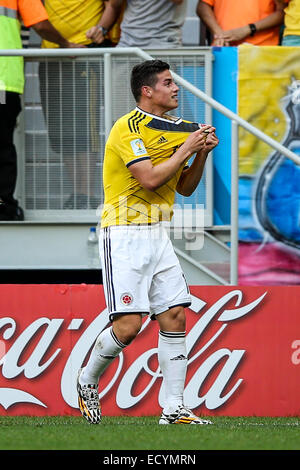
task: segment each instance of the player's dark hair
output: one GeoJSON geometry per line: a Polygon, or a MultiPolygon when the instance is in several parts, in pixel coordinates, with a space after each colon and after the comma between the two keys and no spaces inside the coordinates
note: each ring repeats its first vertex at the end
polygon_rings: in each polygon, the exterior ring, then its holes
{"type": "Polygon", "coordinates": [[[138,102],[141,96],[141,90],[143,86],[149,86],[154,87],[158,79],[156,75],[170,68],[169,64],[158,59],[153,60],[148,60],[133,67],[131,74],[131,90],[136,101],[138,102]]]}

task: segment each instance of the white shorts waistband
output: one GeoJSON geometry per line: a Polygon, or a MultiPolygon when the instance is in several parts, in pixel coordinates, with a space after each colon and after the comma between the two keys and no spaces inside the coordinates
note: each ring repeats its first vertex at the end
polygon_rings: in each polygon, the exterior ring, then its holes
{"type": "Polygon", "coordinates": [[[133,230],[137,231],[142,230],[156,230],[162,228],[166,228],[167,230],[170,226],[170,222],[161,222],[154,224],[124,225],[117,225],[100,228],[100,230],[104,230],[107,229],[115,231],[126,231],[133,230]]]}

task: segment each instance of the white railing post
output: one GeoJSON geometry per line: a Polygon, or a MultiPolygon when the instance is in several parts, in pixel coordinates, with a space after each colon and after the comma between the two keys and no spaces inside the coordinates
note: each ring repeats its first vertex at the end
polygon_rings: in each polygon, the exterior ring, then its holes
{"type": "Polygon", "coordinates": [[[104,108],[105,142],[109,135],[112,125],[112,84],[111,61],[111,54],[107,52],[104,55],[104,108]]]}
{"type": "Polygon", "coordinates": [[[230,261],[230,285],[238,285],[238,201],[239,193],[238,189],[239,175],[239,165],[238,158],[239,154],[238,145],[238,135],[239,127],[237,122],[233,120],[231,127],[231,217],[230,224],[231,228],[230,237],[231,242],[230,261]]]}

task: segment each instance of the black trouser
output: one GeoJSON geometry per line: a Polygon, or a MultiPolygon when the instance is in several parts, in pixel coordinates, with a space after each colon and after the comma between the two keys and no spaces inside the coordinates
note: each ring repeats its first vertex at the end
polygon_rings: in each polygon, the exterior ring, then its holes
{"type": "Polygon", "coordinates": [[[6,92],[5,97],[5,103],[0,105],[0,199],[9,205],[17,206],[17,202],[13,196],[15,190],[17,175],[17,156],[16,149],[13,142],[13,136],[17,118],[21,110],[21,102],[19,93],[10,92],[6,92]]]}

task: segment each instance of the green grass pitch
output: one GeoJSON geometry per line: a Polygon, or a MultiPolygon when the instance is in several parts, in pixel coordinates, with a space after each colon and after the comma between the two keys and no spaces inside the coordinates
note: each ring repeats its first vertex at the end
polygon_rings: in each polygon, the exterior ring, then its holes
{"type": "Polygon", "coordinates": [[[179,425],[164,426],[158,425],[158,417],[103,417],[100,425],[89,425],[83,418],[66,416],[54,417],[0,416],[0,450],[149,450],[273,450],[300,450],[300,417],[279,417],[275,418],[247,417],[212,417],[213,425],[207,426],[179,425]]]}

